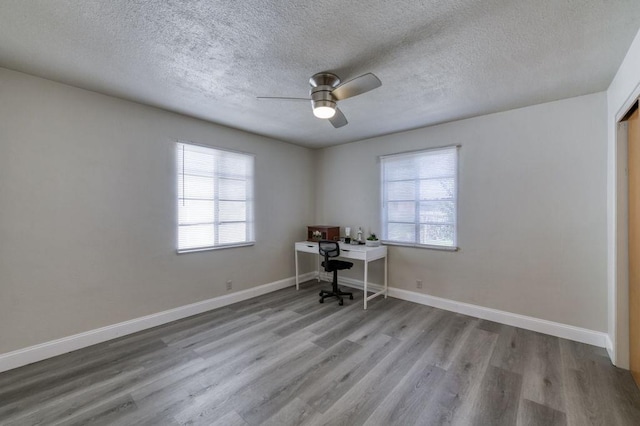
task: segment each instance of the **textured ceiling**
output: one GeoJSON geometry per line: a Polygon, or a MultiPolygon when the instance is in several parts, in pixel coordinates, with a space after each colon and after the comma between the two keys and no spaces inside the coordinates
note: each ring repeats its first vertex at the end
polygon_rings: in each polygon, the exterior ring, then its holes
{"type": "Polygon", "coordinates": [[[311,147],[328,146],[447,121],[606,90],[640,26],[640,0],[427,0],[423,1],[319,0],[312,1],[256,0],[91,0],[0,0],[0,66],[209,120],[214,122],[311,147]],[[309,103],[258,101],[257,96],[307,97],[309,76],[320,71],[332,71],[345,80],[370,71],[382,79],[382,88],[339,103],[350,124],[337,130],[326,121],[313,117],[309,103]]]}

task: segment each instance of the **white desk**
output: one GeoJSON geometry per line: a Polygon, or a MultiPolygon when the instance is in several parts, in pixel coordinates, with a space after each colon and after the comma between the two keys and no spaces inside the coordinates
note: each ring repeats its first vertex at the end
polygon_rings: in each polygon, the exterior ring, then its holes
{"type": "MultiPolygon", "coordinates": [[[[368,247],[364,245],[355,245],[340,243],[340,257],[352,260],[360,260],[364,262],[364,309],[367,310],[367,301],[383,294],[386,298],[388,293],[387,272],[387,246],[372,247],[368,247]],[[368,263],[380,259],[384,259],[384,289],[367,297],[368,275],[368,263]]],[[[299,252],[315,254],[318,258],[317,262],[318,272],[317,278],[320,282],[320,256],[317,242],[310,242],[304,241],[295,243],[296,289],[299,289],[299,277],[298,254],[299,252]]]]}

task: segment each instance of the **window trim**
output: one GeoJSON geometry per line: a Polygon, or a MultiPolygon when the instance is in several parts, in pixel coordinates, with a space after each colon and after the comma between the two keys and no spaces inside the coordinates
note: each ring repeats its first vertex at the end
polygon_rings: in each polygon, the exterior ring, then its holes
{"type": "MultiPolygon", "coordinates": [[[[392,246],[407,247],[427,249],[442,251],[459,251],[458,238],[459,198],[459,193],[460,181],[459,177],[460,171],[460,152],[461,144],[453,144],[417,150],[405,151],[397,153],[379,156],[378,158],[380,174],[380,209],[381,217],[382,235],[386,234],[382,231],[388,222],[386,219],[387,215],[387,210],[385,207],[385,185],[383,163],[383,159],[406,156],[413,156],[418,154],[456,148],[456,166],[455,177],[456,181],[455,196],[455,213],[454,232],[454,238],[453,245],[449,246],[438,245],[386,240],[381,238],[381,243],[392,246]]],[[[407,222],[419,227],[421,223],[417,220],[413,222],[407,222]]],[[[407,201],[415,202],[417,206],[419,204],[416,199],[407,201]]]]}
{"type": "Polygon", "coordinates": [[[220,250],[239,247],[247,247],[255,245],[255,241],[249,241],[251,242],[239,243],[227,244],[215,246],[211,246],[198,248],[180,250],[176,250],[177,254],[185,254],[189,253],[209,251],[216,250],[220,250]]]}
{"type": "MultiPolygon", "coordinates": [[[[256,242],[255,200],[255,168],[256,155],[252,153],[236,150],[183,140],[173,140],[174,156],[174,180],[176,184],[174,200],[175,200],[175,250],[178,255],[183,254],[216,250],[220,250],[232,248],[254,246],[256,242]],[[251,216],[251,220],[242,221],[242,223],[251,223],[253,228],[251,234],[253,239],[237,243],[221,244],[213,246],[207,246],[184,249],[178,249],[180,224],[179,221],[178,195],[179,191],[178,184],[178,177],[181,172],[177,169],[178,159],[178,151],[177,147],[181,144],[236,154],[240,154],[252,157],[252,179],[251,186],[252,198],[244,201],[251,201],[251,211],[247,214],[251,216]]],[[[220,207],[216,203],[216,210],[220,207]]]]}

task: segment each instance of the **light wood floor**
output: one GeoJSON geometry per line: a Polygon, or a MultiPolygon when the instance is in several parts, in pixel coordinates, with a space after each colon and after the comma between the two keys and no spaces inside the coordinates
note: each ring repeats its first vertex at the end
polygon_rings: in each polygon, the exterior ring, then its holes
{"type": "Polygon", "coordinates": [[[0,425],[66,424],[168,425],[179,424],[235,425],[295,425],[299,424],[356,425],[458,424],[463,425],[640,425],[640,394],[628,372],[613,367],[602,349],[390,298],[374,300],[369,310],[362,311],[362,291],[340,308],[333,300],[318,304],[319,284],[310,281],[298,292],[291,288],[1,374],[0,379],[0,425]]]}

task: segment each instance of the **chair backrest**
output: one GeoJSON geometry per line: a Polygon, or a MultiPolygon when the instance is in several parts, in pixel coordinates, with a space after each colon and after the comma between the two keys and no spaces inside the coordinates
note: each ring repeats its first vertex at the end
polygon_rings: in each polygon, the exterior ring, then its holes
{"type": "Polygon", "coordinates": [[[321,240],[318,245],[319,249],[319,254],[325,258],[326,261],[328,258],[337,257],[340,255],[340,250],[339,243],[335,241],[321,240]]]}

